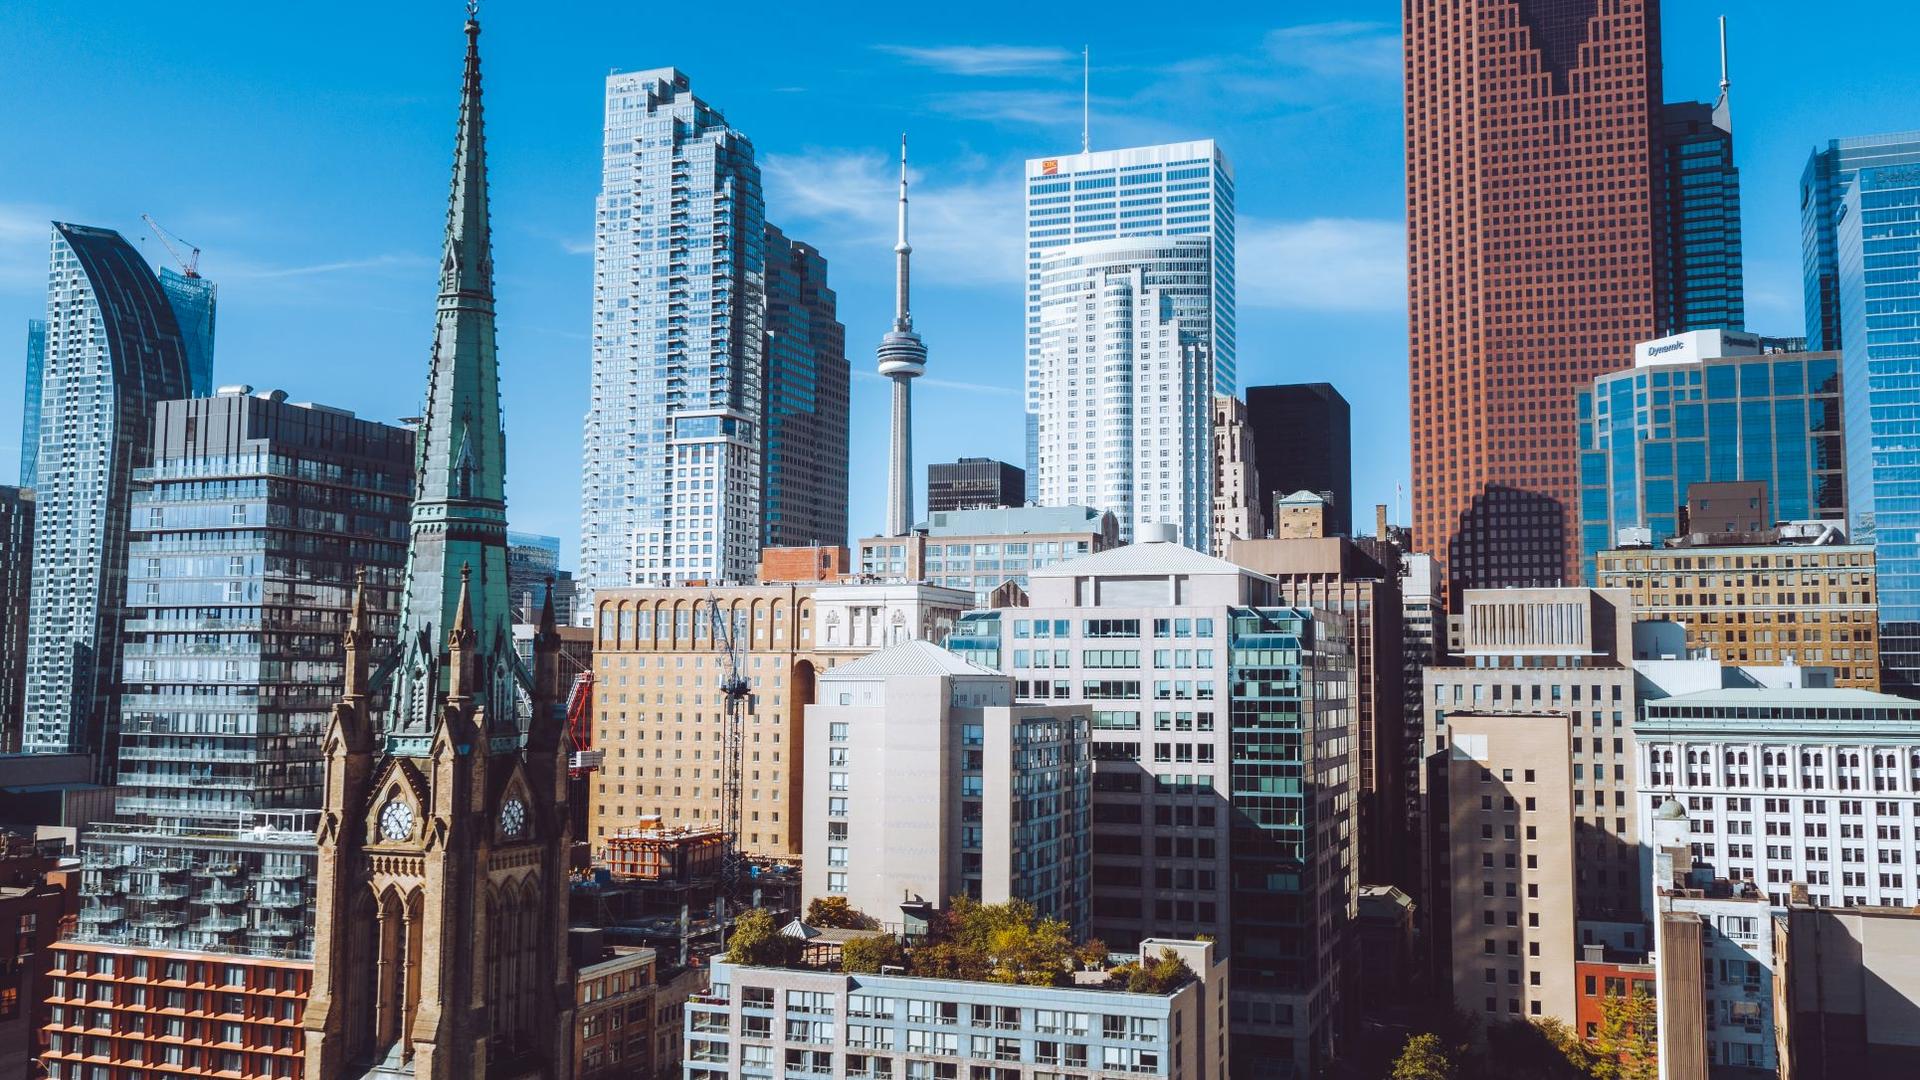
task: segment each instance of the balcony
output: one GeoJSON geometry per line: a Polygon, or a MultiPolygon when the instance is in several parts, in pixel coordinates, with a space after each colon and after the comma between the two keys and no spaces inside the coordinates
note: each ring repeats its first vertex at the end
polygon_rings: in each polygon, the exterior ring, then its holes
{"type": "Polygon", "coordinates": [[[185,914],[175,911],[159,910],[145,912],[133,917],[132,925],[142,928],[178,928],[188,923],[188,918],[185,914]]]}
{"type": "Polygon", "coordinates": [[[195,896],[193,902],[200,905],[221,906],[237,904],[246,899],[246,891],[242,889],[224,887],[205,889],[195,896]]]}
{"type": "Polygon", "coordinates": [[[189,891],[186,885],[159,884],[137,886],[126,891],[126,899],[143,902],[172,902],[186,899],[189,891]]]}
{"type": "Polygon", "coordinates": [[[281,893],[257,896],[248,902],[250,907],[271,910],[281,910],[302,908],[308,906],[308,901],[305,896],[295,893],[281,893]]]}
{"type": "Polygon", "coordinates": [[[239,931],[247,925],[245,919],[237,916],[228,916],[212,915],[196,920],[191,927],[197,931],[212,933],[229,933],[239,931]]]}
{"type": "Polygon", "coordinates": [[[257,935],[272,938],[283,939],[297,937],[305,933],[306,929],[302,924],[289,921],[276,920],[261,923],[253,927],[251,932],[257,935]]]}
{"type": "Polygon", "coordinates": [[[105,905],[93,905],[82,909],[77,917],[82,924],[107,924],[119,922],[124,918],[125,909],[119,906],[105,905]]]}
{"type": "Polygon", "coordinates": [[[194,868],[192,876],[213,879],[237,876],[242,872],[243,868],[238,862],[221,862],[207,864],[194,868]]]}

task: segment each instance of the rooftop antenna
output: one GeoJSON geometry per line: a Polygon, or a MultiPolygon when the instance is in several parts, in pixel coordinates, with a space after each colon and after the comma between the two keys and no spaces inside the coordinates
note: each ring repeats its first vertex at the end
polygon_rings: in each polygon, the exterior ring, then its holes
{"type": "MultiPolygon", "coordinates": [[[[1083,154],[1090,152],[1090,46],[1083,45],[1083,117],[1082,150],[1083,154]]],[[[1724,37],[1723,39],[1723,70],[1724,68],[1724,37]]],[[[1722,21],[1724,28],[1724,17],[1722,21]]]]}
{"type": "Polygon", "coordinates": [[[1721,76],[1719,84],[1719,89],[1722,100],[1727,97],[1730,85],[1728,70],[1727,27],[1727,20],[1725,15],[1721,15],[1718,19],[1721,76]]]}
{"type": "Polygon", "coordinates": [[[1719,96],[1713,110],[1713,121],[1715,126],[1731,134],[1730,103],[1729,99],[1730,85],[1727,40],[1727,19],[1723,14],[1718,20],[1721,77],[1719,83],[1719,96]]]}

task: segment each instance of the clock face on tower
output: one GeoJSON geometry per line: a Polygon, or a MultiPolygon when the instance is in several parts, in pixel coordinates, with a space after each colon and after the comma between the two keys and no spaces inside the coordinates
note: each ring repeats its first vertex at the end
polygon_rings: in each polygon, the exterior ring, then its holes
{"type": "Polygon", "coordinates": [[[403,841],[411,839],[413,835],[415,816],[412,807],[404,802],[397,799],[388,802],[382,810],[379,819],[380,832],[383,838],[390,841],[403,841]]]}
{"type": "Polygon", "coordinates": [[[500,816],[500,826],[503,834],[510,838],[520,838],[526,829],[526,805],[520,798],[514,797],[507,800],[502,808],[500,816]]]}

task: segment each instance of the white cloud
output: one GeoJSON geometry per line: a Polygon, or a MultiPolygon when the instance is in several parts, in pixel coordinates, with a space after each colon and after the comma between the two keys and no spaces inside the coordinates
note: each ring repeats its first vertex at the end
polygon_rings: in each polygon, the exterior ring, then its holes
{"type": "Polygon", "coordinates": [[[926,47],[894,45],[878,45],[878,50],[904,59],[908,62],[954,74],[968,76],[997,76],[1035,74],[1057,71],[1062,74],[1071,72],[1070,63],[1078,58],[1078,54],[1060,47],[1004,45],[957,45],[926,47]]]}
{"type": "Polygon", "coordinates": [[[1373,312],[1396,312],[1405,309],[1405,232],[1401,222],[1365,219],[1317,218],[1300,221],[1270,221],[1242,218],[1236,235],[1238,302],[1241,307],[1373,312]]]}
{"type": "Polygon", "coordinates": [[[232,260],[207,270],[207,275],[218,281],[248,281],[302,278],[342,273],[392,269],[409,269],[432,264],[432,260],[423,255],[397,254],[383,254],[370,257],[294,266],[277,266],[251,263],[244,260],[232,260]]]}
{"type": "MultiPolygon", "coordinates": [[[[1022,393],[1020,388],[1005,385],[981,383],[922,377],[914,381],[924,387],[951,390],[959,392],[1005,396],[1018,395],[1022,393]]],[[[856,369],[852,373],[854,378],[879,382],[891,381],[875,371],[856,369]]]]}
{"type": "Polygon", "coordinates": [[[1350,21],[1285,26],[1270,32],[1265,41],[1267,51],[1275,61],[1321,75],[1342,76],[1398,77],[1402,70],[1402,52],[1397,29],[1386,24],[1350,21]]]}
{"type": "MultiPolygon", "coordinates": [[[[887,155],[823,151],[791,155],[769,154],[761,162],[771,220],[792,234],[844,258],[859,258],[862,252],[890,252],[894,237],[897,202],[897,164],[887,155]]],[[[911,229],[916,275],[950,285],[1005,285],[1022,281],[1023,225],[1017,173],[932,180],[911,174],[911,229]]]]}
{"type": "Polygon", "coordinates": [[[48,245],[54,213],[48,207],[0,203],[0,292],[43,292],[47,284],[48,245]]]}

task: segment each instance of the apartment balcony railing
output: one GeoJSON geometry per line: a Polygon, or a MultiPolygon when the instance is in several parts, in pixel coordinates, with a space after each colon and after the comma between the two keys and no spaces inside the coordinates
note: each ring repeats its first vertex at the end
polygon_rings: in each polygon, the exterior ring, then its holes
{"type": "Polygon", "coordinates": [[[193,902],[197,904],[219,906],[237,904],[245,900],[247,895],[245,889],[225,888],[211,888],[203,890],[193,897],[193,902]]]}
{"type": "Polygon", "coordinates": [[[219,863],[210,863],[195,867],[192,872],[195,877],[215,879],[240,875],[244,868],[239,862],[221,862],[219,863]]]}
{"type": "Polygon", "coordinates": [[[186,899],[189,891],[186,885],[163,885],[138,886],[130,889],[125,893],[127,899],[135,901],[150,902],[172,902],[186,899]]]}
{"type": "Polygon", "coordinates": [[[230,933],[243,929],[246,925],[246,919],[236,916],[207,916],[195,921],[191,927],[197,931],[213,933],[230,933]]]}
{"type": "Polygon", "coordinates": [[[185,914],[174,911],[160,910],[144,912],[132,918],[132,925],[142,928],[158,929],[177,928],[183,926],[189,921],[185,914]]]}
{"type": "Polygon", "coordinates": [[[269,921],[255,925],[250,932],[264,937],[280,939],[298,937],[307,931],[302,924],[289,921],[269,921]]]}
{"type": "Polygon", "coordinates": [[[250,907],[273,910],[304,908],[309,904],[307,898],[301,894],[287,893],[277,893],[257,896],[248,902],[250,907]]]}
{"type": "Polygon", "coordinates": [[[84,924],[107,924],[121,921],[125,915],[125,908],[111,905],[94,905],[83,908],[79,913],[79,921],[84,924]]]}

